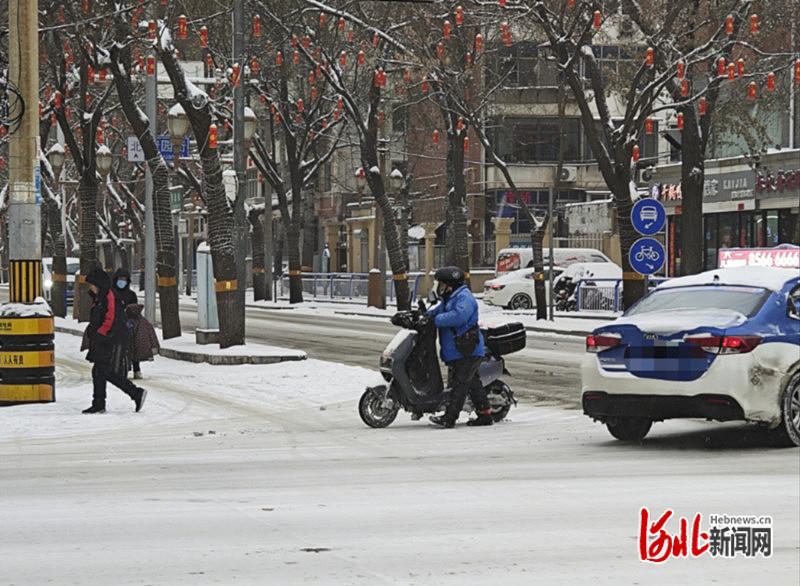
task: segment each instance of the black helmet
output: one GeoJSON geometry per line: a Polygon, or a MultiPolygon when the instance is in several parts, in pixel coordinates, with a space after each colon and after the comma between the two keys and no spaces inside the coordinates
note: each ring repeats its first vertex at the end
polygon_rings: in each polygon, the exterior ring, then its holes
{"type": "Polygon", "coordinates": [[[435,274],[435,280],[441,283],[457,288],[465,283],[465,272],[456,266],[449,266],[447,267],[443,267],[437,270],[435,274]]]}

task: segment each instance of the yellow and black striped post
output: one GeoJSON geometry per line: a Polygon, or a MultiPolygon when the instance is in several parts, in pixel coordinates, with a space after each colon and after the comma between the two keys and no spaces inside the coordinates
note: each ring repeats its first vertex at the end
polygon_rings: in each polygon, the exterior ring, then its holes
{"type": "Polygon", "coordinates": [[[42,264],[41,260],[10,260],[9,268],[10,276],[10,292],[9,294],[11,303],[30,303],[34,302],[36,298],[42,296],[42,264]]]}
{"type": "Polygon", "coordinates": [[[0,306],[0,405],[10,405],[24,403],[53,402],[55,398],[54,325],[53,317],[48,304],[42,303],[26,305],[22,311],[19,305],[9,304],[0,306]]]}

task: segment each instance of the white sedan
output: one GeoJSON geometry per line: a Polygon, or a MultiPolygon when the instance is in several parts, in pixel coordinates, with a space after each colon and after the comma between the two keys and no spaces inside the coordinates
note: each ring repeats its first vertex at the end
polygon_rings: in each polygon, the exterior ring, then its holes
{"type": "Polygon", "coordinates": [[[581,366],[583,411],[587,416],[606,424],[611,435],[622,440],[639,440],[645,437],[654,422],[672,418],[699,418],[722,421],[741,420],[755,422],[775,429],[791,444],[800,445],[800,275],[797,270],[758,267],[720,269],[667,281],[644,297],[620,318],[594,331],[586,340],[587,354],[581,366]]]}
{"type": "MultiPolygon", "coordinates": [[[[484,285],[484,291],[483,302],[489,305],[493,305],[515,310],[535,308],[534,285],[534,278],[535,270],[531,268],[526,268],[507,273],[500,277],[487,281],[484,285]]],[[[556,277],[564,270],[561,268],[554,268],[554,274],[556,277]]],[[[549,303],[549,293],[546,286],[545,293],[549,303]]]]}

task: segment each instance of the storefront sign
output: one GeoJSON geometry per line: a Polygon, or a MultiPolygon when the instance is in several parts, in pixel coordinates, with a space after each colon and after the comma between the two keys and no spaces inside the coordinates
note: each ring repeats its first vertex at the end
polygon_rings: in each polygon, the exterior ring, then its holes
{"type": "Polygon", "coordinates": [[[720,249],[718,255],[720,268],[732,268],[750,266],[761,266],[781,268],[793,268],[800,269],[800,248],[729,248],[727,249],[720,249]]]}
{"type": "MultiPolygon", "coordinates": [[[[755,198],[755,183],[753,171],[742,171],[715,176],[707,176],[703,185],[703,201],[706,203],[749,200],[755,198]]],[[[651,186],[651,196],[659,200],[667,207],[675,207],[681,205],[682,199],[682,188],[680,183],[676,184],[663,183],[651,186]]]]}
{"type": "Polygon", "coordinates": [[[761,196],[796,196],[800,190],[800,169],[786,171],[780,170],[774,174],[770,172],[757,172],[755,182],[755,192],[761,196]]]}

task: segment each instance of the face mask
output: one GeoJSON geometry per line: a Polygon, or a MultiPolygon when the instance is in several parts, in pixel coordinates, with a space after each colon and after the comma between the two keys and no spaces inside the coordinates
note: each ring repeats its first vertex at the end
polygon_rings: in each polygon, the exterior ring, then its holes
{"type": "Polygon", "coordinates": [[[116,285],[118,289],[123,289],[128,286],[128,281],[124,279],[120,279],[116,281],[116,285]]]}

